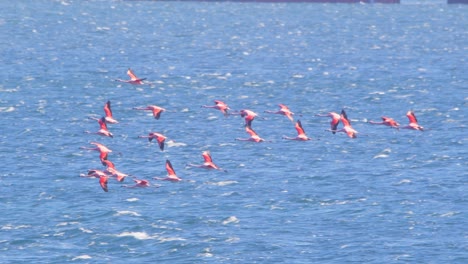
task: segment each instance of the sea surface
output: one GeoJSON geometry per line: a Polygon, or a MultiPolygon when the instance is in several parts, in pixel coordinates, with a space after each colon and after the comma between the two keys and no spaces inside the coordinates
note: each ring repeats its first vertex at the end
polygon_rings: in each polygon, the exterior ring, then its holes
{"type": "Polygon", "coordinates": [[[398,5],[204,2],[0,0],[0,161],[0,263],[468,263],[468,172],[468,131],[467,127],[468,85],[468,6],[422,2],[398,5]],[[89,142],[100,142],[112,150],[108,157],[120,171],[131,175],[121,183],[110,177],[107,193],[101,189],[98,179],[85,177],[89,169],[103,169],[98,152],[81,148],[94,146],[89,142]],[[244,120],[238,115],[224,116],[219,110],[200,107],[214,104],[214,99],[226,102],[232,110],[249,109],[259,114],[251,127],[268,142],[256,143],[235,140],[249,137],[244,128],[244,120]],[[358,137],[353,139],[342,133],[332,134],[329,130],[329,118],[315,115],[346,110],[358,137]],[[404,126],[408,124],[406,112],[413,110],[424,131],[400,130],[367,123],[388,115],[404,126]],[[295,123],[283,116],[263,112],[279,110],[278,104],[288,105],[313,141],[286,141],[283,136],[296,137],[295,123]],[[117,124],[107,124],[114,138],[84,133],[97,131],[100,127],[94,119],[104,115],[103,106],[109,99],[117,124]],[[215,163],[228,172],[214,171],[185,166],[204,162],[201,153],[209,150],[215,163]],[[138,136],[158,131],[167,136],[166,148],[161,152],[156,144],[138,136]],[[181,181],[176,183],[152,179],[167,175],[164,163],[169,159],[181,181]],[[144,86],[114,81],[127,78],[128,67],[147,82],[144,86]],[[166,109],[158,121],[150,112],[133,110],[148,105],[158,105],[166,109]],[[134,178],[150,180],[151,188],[130,188],[134,178]]]}

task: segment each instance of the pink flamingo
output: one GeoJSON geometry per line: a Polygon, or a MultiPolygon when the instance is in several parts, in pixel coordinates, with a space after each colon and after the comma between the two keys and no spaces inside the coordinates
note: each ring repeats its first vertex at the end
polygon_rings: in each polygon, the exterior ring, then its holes
{"type": "Polygon", "coordinates": [[[162,113],[163,112],[167,110],[163,108],[155,105],[148,105],[150,106],[142,107],[135,107],[132,109],[137,110],[148,110],[152,111],[154,118],[158,120],[160,117],[162,113]]]}
{"type": "Polygon", "coordinates": [[[131,80],[128,80],[116,79],[116,81],[127,83],[134,85],[141,85],[145,83],[143,81],[147,79],[145,78],[138,78],[130,68],[127,71],[127,75],[129,75],[130,79],[131,80]]]}
{"type": "Polygon", "coordinates": [[[220,170],[226,172],[228,171],[218,167],[213,161],[211,155],[209,151],[205,151],[201,153],[204,159],[204,163],[199,165],[195,164],[188,164],[188,166],[193,167],[208,169],[220,170]]]}
{"type": "Polygon", "coordinates": [[[92,144],[96,146],[95,148],[79,147],[82,149],[91,150],[95,150],[100,152],[100,158],[101,162],[105,160],[107,160],[108,156],[108,152],[109,153],[113,151],[111,150],[104,145],[96,142],[92,142],[89,144],[92,144]]]}
{"type": "Polygon", "coordinates": [[[209,105],[211,106],[206,105],[202,105],[201,107],[206,108],[212,108],[216,109],[220,111],[226,116],[228,115],[228,110],[230,110],[230,109],[227,104],[222,101],[218,100],[214,100],[215,105],[209,105]]]}
{"type": "Polygon", "coordinates": [[[337,132],[343,132],[347,134],[350,138],[356,138],[358,132],[352,128],[350,121],[347,116],[346,112],[343,109],[340,116],[340,121],[342,122],[343,126],[343,128],[339,130],[334,130],[337,132]]]}
{"type": "Polygon", "coordinates": [[[103,170],[94,169],[90,169],[86,175],[84,174],[80,174],[80,177],[95,178],[99,178],[103,176],[107,176],[106,172],[102,171],[103,170]]]}
{"type": "Polygon", "coordinates": [[[264,139],[259,137],[257,133],[249,126],[246,125],[245,128],[246,132],[250,135],[250,138],[236,138],[236,140],[241,141],[248,141],[257,142],[261,142],[265,141],[264,139]]]}
{"type": "Polygon", "coordinates": [[[409,124],[406,126],[400,128],[404,129],[408,129],[415,130],[424,131],[424,128],[418,124],[418,122],[415,115],[413,111],[408,111],[406,115],[407,116],[409,120],[409,124]]]}
{"type": "Polygon", "coordinates": [[[121,172],[116,169],[114,163],[108,160],[104,160],[103,162],[102,160],[102,164],[107,167],[106,169],[106,173],[111,176],[116,178],[118,182],[123,182],[126,177],[130,175],[126,174],[125,174],[121,172]]]}
{"type": "Polygon", "coordinates": [[[147,135],[149,136],[139,136],[139,138],[149,138],[147,139],[151,142],[153,139],[157,140],[160,150],[162,151],[164,150],[164,146],[166,138],[165,136],[159,133],[153,132],[152,132],[147,135]]]}
{"type": "Polygon", "coordinates": [[[291,111],[290,110],[287,106],[283,104],[279,104],[280,109],[277,111],[272,111],[268,110],[264,111],[265,113],[278,114],[286,116],[289,120],[293,121],[293,117],[294,113],[291,111]]]}
{"type": "Polygon", "coordinates": [[[258,115],[258,114],[250,110],[246,109],[243,109],[238,112],[233,112],[229,114],[234,115],[240,114],[239,115],[244,118],[245,122],[245,125],[250,126],[251,126],[253,121],[258,115]]]}
{"type": "Polygon", "coordinates": [[[311,140],[311,138],[307,137],[300,121],[301,120],[297,120],[295,127],[297,131],[298,135],[295,137],[291,137],[283,136],[283,139],[292,140],[304,141],[311,140]]]}
{"type": "Polygon", "coordinates": [[[331,120],[330,124],[332,133],[335,134],[339,123],[341,118],[340,115],[334,112],[330,112],[327,114],[317,114],[314,116],[326,117],[330,117],[331,119],[331,120]]]}
{"type": "Polygon", "coordinates": [[[382,121],[383,122],[377,122],[370,120],[369,123],[372,124],[383,125],[398,129],[400,124],[395,121],[394,119],[384,116],[381,117],[382,121]]]}
{"type": "Polygon", "coordinates": [[[123,187],[130,188],[143,188],[150,187],[150,185],[149,181],[145,180],[135,179],[132,180],[136,183],[135,184],[131,186],[125,185],[121,186],[123,187]]]}
{"type": "Polygon", "coordinates": [[[166,165],[165,165],[168,175],[166,178],[161,178],[155,177],[154,179],[158,180],[162,180],[176,182],[183,180],[177,176],[170,161],[168,160],[166,160],[166,165]]]}
{"type": "Polygon", "coordinates": [[[92,134],[96,134],[99,135],[113,138],[113,134],[110,132],[109,131],[106,124],[105,117],[103,117],[99,119],[98,122],[100,126],[100,129],[96,132],[84,131],[84,133],[92,134]]]}

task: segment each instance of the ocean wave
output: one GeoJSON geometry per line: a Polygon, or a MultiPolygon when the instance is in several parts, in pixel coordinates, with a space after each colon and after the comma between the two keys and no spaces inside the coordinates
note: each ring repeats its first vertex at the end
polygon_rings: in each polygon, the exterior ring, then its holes
{"type": "Polygon", "coordinates": [[[88,255],[82,255],[72,258],[72,261],[79,260],[83,260],[92,259],[92,257],[88,255]]]}
{"type": "Polygon", "coordinates": [[[149,235],[145,232],[123,232],[115,236],[118,237],[132,237],[139,240],[144,240],[152,239],[156,238],[149,235]]]}
{"type": "Polygon", "coordinates": [[[116,211],[118,212],[114,215],[117,216],[127,215],[136,216],[140,216],[142,215],[136,212],[130,211],[116,211]]]}

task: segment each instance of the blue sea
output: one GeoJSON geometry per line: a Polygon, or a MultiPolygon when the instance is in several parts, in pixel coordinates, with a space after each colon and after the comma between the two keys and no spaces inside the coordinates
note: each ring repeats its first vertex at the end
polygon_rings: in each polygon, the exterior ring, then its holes
{"type": "Polygon", "coordinates": [[[120,1],[21,0],[0,2],[0,156],[2,163],[0,174],[0,263],[468,263],[467,109],[468,103],[468,6],[423,1],[397,5],[365,4],[346,4],[120,1]],[[121,183],[110,177],[107,192],[102,191],[97,178],[79,177],[92,169],[103,169],[98,152],[84,149],[98,141],[113,150],[108,157],[120,171],[151,182],[149,188],[126,188],[121,186],[134,184],[130,176],[121,183]],[[219,110],[200,107],[214,104],[214,99],[226,102],[232,110],[249,109],[259,114],[251,127],[268,142],[257,143],[234,140],[249,137],[239,114],[225,117],[219,110]],[[329,130],[329,118],[315,116],[333,111],[339,113],[344,108],[359,136],[353,139],[342,133],[332,134],[329,130]],[[406,112],[413,110],[425,131],[399,130],[368,123],[383,116],[392,117],[403,126],[408,124],[406,112]],[[283,116],[263,112],[278,109],[278,104],[288,105],[313,141],[286,141],[283,136],[296,137],[295,124],[283,116]],[[104,115],[103,106],[109,99],[117,124],[107,124],[114,138],[83,133],[100,129],[95,119],[104,115]],[[186,167],[188,163],[202,164],[205,150],[210,151],[214,162],[228,172],[186,167]],[[156,143],[137,137],[158,131],[167,136],[166,148],[161,152],[156,143]],[[152,179],[167,175],[164,163],[169,159],[181,181],[176,183],[152,179]],[[128,67],[146,81],[146,85],[133,85],[114,81],[127,78],[128,67]],[[157,105],[166,109],[158,121],[150,112],[133,110],[148,105],[157,105]]]}

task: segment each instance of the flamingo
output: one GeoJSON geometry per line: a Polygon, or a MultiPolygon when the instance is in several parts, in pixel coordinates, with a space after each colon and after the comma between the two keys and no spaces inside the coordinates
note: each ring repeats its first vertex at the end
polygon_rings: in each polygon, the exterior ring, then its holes
{"type": "Polygon", "coordinates": [[[105,136],[113,138],[113,134],[110,132],[109,131],[106,124],[105,117],[103,117],[99,119],[98,122],[100,126],[100,129],[96,132],[85,131],[84,133],[93,134],[102,135],[100,136],[105,136]]]}
{"type": "Polygon", "coordinates": [[[99,183],[102,189],[106,192],[108,192],[108,176],[100,176],[99,181],[99,183]]]}
{"type": "Polygon", "coordinates": [[[248,141],[257,142],[261,142],[265,141],[264,139],[259,137],[258,135],[250,126],[246,125],[245,128],[246,132],[250,135],[250,138],[236,138],[236,140],[241,141],[248,141]]]}
{"type": "Polygon", "coordinates": [[[331,121],[330,124],[332,133],[335,134],[339,123],[340,121],[340,115],[334,112],[330,112],[327,114],[317,114],[314,116],[327,117],[331,117],[331,121]]]}
{"type": "Polygon", "coordinates": [[[293,117],[294,113],[290,111],[290,110],[287,106],[283,104],[279,104],[280,109],[277,111],[272,111],[268,110],[264,111],[265,113],[278,114],[286,116],[289,120],[293,121],[293,117]]]}
{"type": "Polygon", "coordinates": [[[206,105],[202,105],[201,107],[206,108],[213,108],[219,110],[226,116],[228,115],[228,110],[230,110],[230,109],[227,104],[222,101],[218,100],[214,100],[215,105],[209,105],[211,106],[206,105]]]}
{"type": "Polygon", "coordinates": [[[343,132],[347,134],[350,138],[356,138],[358,132],[352,128],[352,127],[346,113],[343,108],[342,112],[341,110],[340,120],[343,124],[343,128],[339,130],[334,130],[337,132],[343,132]]]}
{"type": "Polygon", "coordinates": [[[90,144],[92,144],[96,146],[96,148],[79,147],[82,149],[91,150],[95,150],[100,152],[100,158],[101,162],[102,162],[108,158],[108,153],[112,152],[112,150],[111,150],[104,145],[96,142],[90,142],[90,144]]]}
{"type": "Polygon", "coordinates": [[[103,170],[94,169],[90,169],[86,175],[84,174],[80,174],[80,177],[97,178],[104,177],[102,176],[107,176],[106,172],[102,171],[103,170]]]}
{"type": "Polygon", "coordinates": [[[153,114],[154,118],[158,120],[160,117],[162,113],[162,112],[167,111],[163,108],[155,105],[148,105],[150,106],[142,107],[135,107],[132,109],[137,110],[151,110],[153,114]]]}
{"type": "MultiPolygon", "coordinates": [[[[104,106],[105,118],[106,123],[116,124],[119,123],[118,121],[114,119],[112,113],[110,100],[109,102],[108,100],[104,106]]],[[[89,117],[90,119],[98,121],[101,119],[99,118],[93,117],[89,117]]]]}
{"type": "Polygon", "coordinates": [[[107,123],[115,124],[119,123],[118,121],[113,118],[111,107],[111,102],[109,101],[108,100],[104,106],[105,118],[105,119],[107,123]]]}
{"type": "Polygon", "coordinates": [[[147,139],[151,142],[153,139],[157,140],[160,150],[163,151],[164,149],[164,145],[166,138],[165,136],[159,133],[153,132],[152,132],[147,135],[149,136],[139,136],[139,138],[149,138],[147,139]]]}
{"type": "Polygon", "coordinates": [[[383,125],[398,129],[400,124],[398,123],[393,119],[389,117],[383,116],[381,117],[382,121],[383,122],[377,122],[370,120],[369,122],[370,124],[374,124],[383,125]]]}
{"type": "Polygon", "coordinates": [[[166,178],[162,178],[154,177],[154,179],[158,180],[162,180],[176,182],[183,180],[177,176],[170,161],[168,160],[166,160],[166,162],[165,166],[168,173],[168,175],[166,178]]]}
{"type": "Polygon", "coordinates": [[[407,129],[423,131],[424,129],[423,127],[419,125],[416,117],[413,111],[411,110],[407,112],[406,116],[407,116],[409,120],[409,124],[406,126],[400,128],[404,129],[407,129]]]}
{"type": "Polygon", "coordinates": [[[102,160],[103,165],[107,167],[105,172],[109,175],[116,178],[118,182],[123,182],[126,177],[130,175],[126,174],[125,174],[121,172],[116,169],[114,163],[108,160],[104,160],[103,162],[102,160]]]}
{"type": "Polygon", "coordinates": [[[243,109],[238,112],[230,113],[231,115],[235,115],[239,114],[240,116],[244,118],[245,122],[245,125],[251,126],[253,121],[258,115],[258,114],[250,110],[246,109],[243,109]]]}
{"type": "Polygon", "coordinates": [[[132,188],[141,188],[150,187],[150,185],[149,181],[145,180],[135,179],[132,180],[136,183],[134,185],[130,186],[125,185],[121,187],[132,188]]]}
{"type": "Polygon", "coordinates": [[[126,80],[118,79],[114,80],[117,81],[127,83],[129,83],[133,85],[141,85],[145,83],[143,81],[147,79],[145,78],[138,78],[130,68],[127,71],[127,75],[129,75],[130,79],[131,80],[126,80]]]}
{"type": "Polygon", "coordinates": [[[193,164],[188,164],[188,166],[193,167],[208,169],[220,170],[226,172],[228,171],[218,167],[213,161],[211,155],[209,151],[205,151],[201,153],[204,159],[204,163],[199,165],[193,164]]]}
{"type": "Polygon", "coordinates": [[[291,137],[283,136],[283,139],[292,140],[304,141],[311,140],[311,138],[307,137],[300,121],[301,120],[297,120],[296,125],[295,123],[295,127],[296,129],[298,134],[297,137],[291,137]]]}

